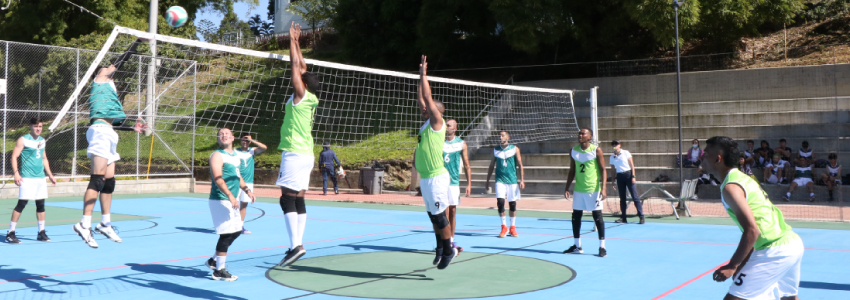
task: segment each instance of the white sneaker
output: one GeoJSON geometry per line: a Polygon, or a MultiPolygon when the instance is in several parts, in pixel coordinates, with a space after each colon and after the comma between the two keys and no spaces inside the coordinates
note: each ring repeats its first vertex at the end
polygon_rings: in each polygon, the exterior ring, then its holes
{"type": "Polygon", "coordinates": [[[98,245],[93,237],[91,233],[91,229],[89,228],[83,228],[80,223],[76,223],[76,224],[72,226],[73,230],[80,236],[87,245],[93,248],[98,248],[98,245]]]}
{"type": "Polygon", "coordinates": [[[112,227],[113,226],[103,226],[102,223],[98,223],[98,224],[95,228],[95,232],[102,234],[111,240],[115,242],[121,243],[123,241],[117,234],[112,227]]]}
{"type": "Polygon", "coordinates": [[[696,195],[694,195],[689,199],[694,200],[698,200],[698,195],[694,194],[696,195]]]}
{"type": "Polygon", "coordinates": [[[718,186],[718,184],[714,181],[712,179],[711,184],[713,186],[718,186]]]}

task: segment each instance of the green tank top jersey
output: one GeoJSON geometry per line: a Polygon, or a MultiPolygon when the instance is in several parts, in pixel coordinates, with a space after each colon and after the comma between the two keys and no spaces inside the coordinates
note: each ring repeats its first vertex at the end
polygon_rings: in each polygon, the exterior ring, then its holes
{"type": "Polygon", "coordinates": [[[456,136],[453,140],[445,142],[443,148],[443,156],[445,164],[444,164],[451,178],[450,185],[455,186],[459,185],[460,172],[462,167],[462,160],[463,140],[456,136]]]}
{"type": "Polygon", "coordinates": [[[122,120],[126,118],[126,116],[123,110],[123,106],[119,100],[115,86],[113,82],[101,83],[93,82],[91,87],[89,101],[90,119],[109,119],[122,120]]]}
{"type": "Polygon", "coordinates": [[[240,148],[236,148],[237,155],[240,159],[240,166],[239,170],[241,175],[243,179],[246,183],[254,183],[254,176],[255,162],[254,158],[255,148],[252,147],[245,151],[240,148]]]}
{"type": "Polygon", "coordinates": [[[495,181],[499,183],[508,184],[517,184],[516,167],[516,157],[517,149],[515,145],[509,145],[504,149],[501,145],[494,148],[494,154],[496,162],[495,165],[495,181]]]}
{"type": "MultiPolygon", "coordinates": [[[[767,194],[756,181],[749,176],[736,169],[732,169],[728,174],[721,186],[722,192],[727,184],[732,183],[739,185],[744,189],[747,199],[747,204],[752,211],[757,226],[760,232],[753,249],[760,250],[786,244],[799,238],[799,237],[785,221],[782,212],[769,201],[767,194]]],[[[729,215],[742,231],[743,231],[739,221],[733,211],[729,206],[721,193],[721,199],[725,209],[729,215]]]]}
{"type": "MultiPolygon", "coordinates": [[[[236,150],[232,154],[218,148],[214,153],[220,153],[223,161],[222,172],[222,178],[225,182],[227,188],[234,197],[238,196],[240,188],[240,179],[241,175],[239,171],[241,161],[236,150]]],[[[217,186],[211,171],[211,178],[213,178],[213,182],[211,186],[210,200],[227,200],[229,199],[225,193],[219,189],[218,184],[217,186]]]]}
{"type": "Polygon", "coordinates": [[[795,167],[795,178],[814,178],[813,175],[811,166],[807,166],[809,167],[795,167]]]}
{"type": "Polygon", "coordinates": [[[284,151],[313,156],[313,148],[314,144],[312,134],[312,127],[314,120],[314,114],[319,102],[316,96],[306,90],[303,98],[297,105],[293,105],[294,95],[292,95],[285,105],[285,110],[284,121],[280,131],[281,137],[278,149],[284,151]]]}
{"type": "Polygon", "coordinates": [[[580,145],[575,146],[571,151],[571,155],[576,167],[575,177],[576,183],[574,189],[575,192],[592,193],[601,191],[600,178],[601,169],[598,163],[596,152],[598,146],[591,143],[586,150],[582,150],[580,145]]]}
{"type": "Polygon", "coordinates": [[[40,136],[35,139],[28,133],[23,137],[24,141],[24,147],[20,156],[21,163],[20,172],[21,177],[26,178],[45,178],[43,159],[46,143],[44,139],[40,136]]]}
{"type": "Polygon", "coordinates": [[[434,131],[431,127],[429,119],[420,129],[418,137],[418,143],[416,147],[415,158],[415,167],[422,179],[432,178],[447,172],[442,155],[446,131],[445,121],[443,121],[443,127],[438,131],[434,131]]]}

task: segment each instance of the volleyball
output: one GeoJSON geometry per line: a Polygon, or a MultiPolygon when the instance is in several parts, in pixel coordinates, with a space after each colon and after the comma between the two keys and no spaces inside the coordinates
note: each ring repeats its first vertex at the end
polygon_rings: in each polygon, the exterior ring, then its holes
{"type": "Polygon", "coordinates": [[[166,19],[168,24],[172,27],[178,27],[182,26],[186,23],[188,19],[188,15],[185,9],[179,6],[171,6],[166,12],[166,19]]]}

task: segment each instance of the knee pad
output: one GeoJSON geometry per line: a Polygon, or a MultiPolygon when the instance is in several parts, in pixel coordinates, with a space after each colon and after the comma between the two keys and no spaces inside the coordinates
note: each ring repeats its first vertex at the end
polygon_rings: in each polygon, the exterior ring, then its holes
{"type": "Polygon", "coordinates": [[[104,189],[105,185],[104,175],[100,175],[92,174],[87,188],[95,191],[100,192],[104,189]]]}
{"type": "Polygon", "coordinates": [[[511,212],[515,212],[516,210],[516,203],[514,200],[513,202],[509,202],[509,208],[511,212]]]}
{"type": "Polygon", "coordinates": [[[285,194],[280,197],[280,205],[284,213],[290,213],[297,212],[295,203],[296,201],[296,196],[288,193],[283,193],[285,194]]]}
{"type": "Polygon", "coordinates": [[[41,212],[45,212],[45,205],[44,207],[45,200],[43,199],[39,200],[37,200],[35,201],[36,207],[36,212],[41,213],[41,212]]]}
{"type": "Polygon", "coordinates": [[[221,234],[219,238],[218,242],[216,246],[216,251],[221,252],[227,252],[229,248],[229,247],[238,236],[241,235],[241,231],[237,231],[237,232],[226,234],[221,234]]]}
{"type": "Polygon", "coordinates": [[[572,217],[573,220],[580,220],[582,218],[583,212],[584,211],[578,210],[573,210],[572,217]]]}
{"type": "Polygon", "coordinates": [[[428,213],[428,214],[433,225],[438,229],[442,229],[448,226],[449,222],[445,211],[441,212],[441,213],[434,215],[430,213],[428,213]]]}
{"type": "Polygon", "coordinates": [[[295,200],[295,209],[298,214],[306,214],[306,209],[305,198],[303,197],[296,197],[295,200]]]}
{"type": "Polygon", "coordinates": [[[505,212],[505,207],[504,209],[505,203],[505,199],[501,198],[497,198],[497,208],[499,213],[501,214],[505,212]]]}
{"type": "Polygon", "coordinates": [[[22,213],[24,209],[28,202],[28,200],[18,200],[17,204],[13,210],[19,213],[22,213]]]}
{"type": "Polygon", "coordinates": [[[102,193],[111,194],[114,192],[116,181],[114,177],[112,178],[108,178],[104,180],[104,185],[102,191],[101,190],[102,193]]]}

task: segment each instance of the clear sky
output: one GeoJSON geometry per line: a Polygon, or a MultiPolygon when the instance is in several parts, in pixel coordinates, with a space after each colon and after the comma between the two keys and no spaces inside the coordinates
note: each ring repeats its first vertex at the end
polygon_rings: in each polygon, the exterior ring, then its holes
{"type": "MultiPolygon", "coordinates": [[[[264,21],[267,16],[267,8],[269,0],[259,0],[259,4],[252,10],[248,4],[241,2],[234,3],[234,10],[240,20],[247,22],[252,15],[259,14],[264,21]]],[[[201,20],[208,20],[217,26],[221,22],[223,15],[218,12],[207,11],[205,12],[199,12],[195,19],[196,23],[201,20]]]]}

